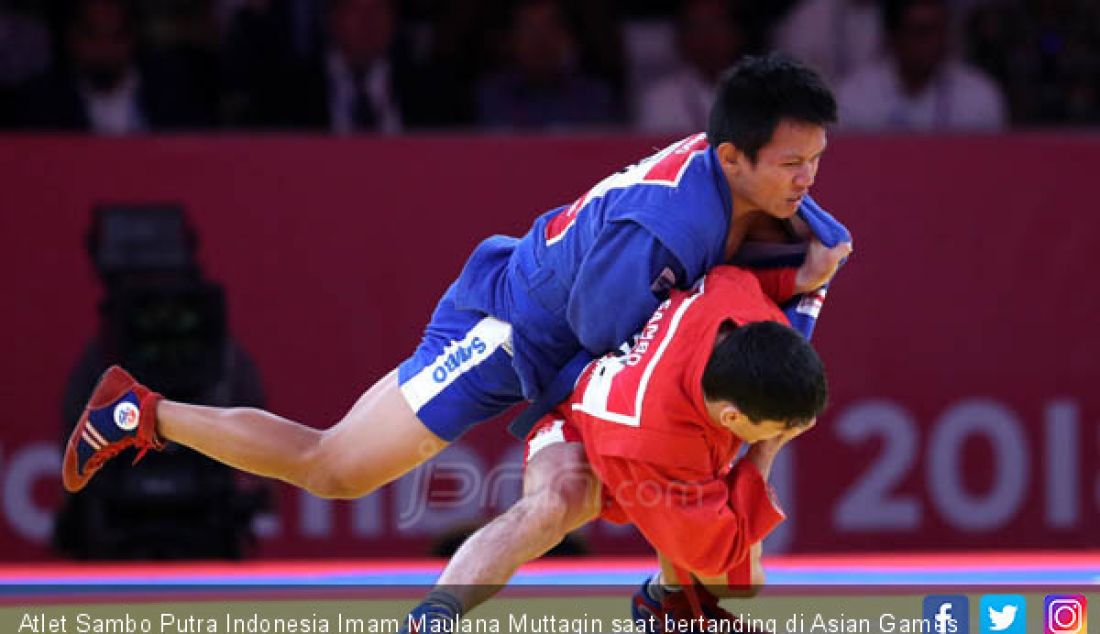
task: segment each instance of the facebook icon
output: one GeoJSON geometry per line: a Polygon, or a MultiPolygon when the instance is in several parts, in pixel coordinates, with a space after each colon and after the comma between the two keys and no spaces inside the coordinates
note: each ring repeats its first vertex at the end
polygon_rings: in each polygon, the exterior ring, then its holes
{"type": "Polygon", "coordinates": [[[938,634],[969,634],[969,607],[968,598],[963,595],[929,595],[923,599],[923,617],[928,631],[938,634]]]}

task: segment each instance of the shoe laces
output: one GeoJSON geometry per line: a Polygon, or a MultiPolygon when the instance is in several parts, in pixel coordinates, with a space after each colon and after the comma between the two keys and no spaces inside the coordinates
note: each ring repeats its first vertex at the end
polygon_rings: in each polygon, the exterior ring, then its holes
{"type": "Polygon", "coordinates": [[[129,440],[125,440],[110,444],[95,452],[89,459],[85,466],[85,472],[96,471],[105,463],[116,456],[132,444],[129,440]]]}
{"type": "Polygon", "coordinates": [[[138,452],[130,466],[136,465],[146,454],[151,449],[156,448],[155,445],[144,441],[135,435],[135,437],[125,438],[110,444],[95,452],[89,459],[85,466],[84,472],[93,472],[99,469],[107,462],[115,457],[123,451],[131,446],[136,447],[138,452]]]}

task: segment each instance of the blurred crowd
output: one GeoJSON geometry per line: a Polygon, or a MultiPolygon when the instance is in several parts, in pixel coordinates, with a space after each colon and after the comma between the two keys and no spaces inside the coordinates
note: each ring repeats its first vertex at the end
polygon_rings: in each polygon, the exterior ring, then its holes
{"type": "Polygon", "coordinates": [[[0,0],[0,128],[27,130],[75,130],[114,135],[160,131],[275,130],[393,133],[442,128],[517,131],[631,130],[667,133],[702,130],[718,75],[742,55],[780,49],[819,68],[837,92],[844,128],[880,131],[963,131],[1100,123],[1100,3],[1090,0],[83,0],[0,0]]]}

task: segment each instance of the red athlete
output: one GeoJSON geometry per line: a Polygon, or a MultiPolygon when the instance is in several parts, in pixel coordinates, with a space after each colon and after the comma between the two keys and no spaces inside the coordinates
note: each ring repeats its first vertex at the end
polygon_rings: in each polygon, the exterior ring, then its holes
{"type": "MultiPolygon", "coordinates": [[[[470,538],[455,555],[426,601],[412,615],[451,618],[487,599],[523,563],[542,554],[570,530],[597,517],[635,524],[661,557],[664,579],[674,571],[686,583],[689,574],[709,587],[717,586],[735,593],[764,581],[758,563],[760,542],[784,517],[765,482],[778,449],[811,427],[828,399],[822,362],[805,339],[786,326],[786,318],[776,305],[794,294],[795,269],[752,271],[726,266],[713,269],[695,291],[674,291],[654,314],[627,355],[608,355],[587,366],[570,398],[541,420],[529,436],[523,496],[514,506],[470,538]],[[525,531],[522,518],[534,504],[560,508],[562,532],[552,541],[531,539],[547,531],[525,531]],[[744,457],[730,466],[744,443],[750,445],[744,457]],[[493,559],[481,556],[486,551],[498,554],[493,559]]],[[[634,617],[703,614],[710,618],[730,618],[707,590],[684,593],[662,591],[659,578],[635,596],[634,617]]]]}

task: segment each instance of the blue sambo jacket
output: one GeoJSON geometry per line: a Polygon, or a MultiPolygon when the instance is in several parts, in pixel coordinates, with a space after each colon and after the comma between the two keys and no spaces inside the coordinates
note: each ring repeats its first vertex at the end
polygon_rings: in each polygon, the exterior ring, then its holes
{"type": "MultiPolygon", "coordinates": [[[[671,287],[688,287],[714,266],[723,263],[731,210],[731,194],[716,155],[701,133],[673,144],[642,161],[604,179],[570,206],[556,208],[539,217],[524,237],[491,236],[476,247],[455,284],[457,306],[477,310],[511,323],[513,330],[513,362],[527,400],[551,399],[544,410],[564,398],[587,361],[617,348],[638,332],[671,287]]],[[[741,265],[790,266],[800,264],[806,246],[747,244],[733,261],[741,265]]],[[[827,247],[851,239],[848,230],[806,196],[797,213],[827,247]]],[[[823,291],[811,298],[797,299],[785,309],[794,326],[810,337],[823,291]]]]}

